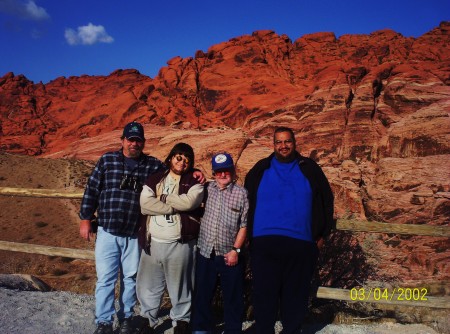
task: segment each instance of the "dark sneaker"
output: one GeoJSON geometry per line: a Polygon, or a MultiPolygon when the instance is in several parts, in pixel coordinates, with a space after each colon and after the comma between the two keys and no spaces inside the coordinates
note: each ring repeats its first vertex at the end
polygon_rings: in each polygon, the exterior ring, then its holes
{"type": "Polygon", "coordinates": [[[176,334],[190,334],[189,323],[185,321],[177,321],[177,324],[175,328],[174,326],[174,330],[173,333],[176,334]]]}
{"type": "Polygon", "coordinates": [[[132,322],[131,318],[128,318],[124,319],[120,326],[119,334],[132,334],[133,332],[132,322]]]}
{"type": "Polygon", "coordinates": [[[97,326],[96,330],[95,330],[94,334],[113,334],[113,329],[112,324],[104,323],[99,323],[97,326]]]}

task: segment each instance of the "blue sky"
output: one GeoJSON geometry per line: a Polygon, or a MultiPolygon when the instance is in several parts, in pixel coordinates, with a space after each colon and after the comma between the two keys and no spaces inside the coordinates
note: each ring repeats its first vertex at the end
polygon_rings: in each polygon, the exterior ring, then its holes
{"type": "Polygon", "coordinates": [[[269,29],[280,35],[285,33],[293,41],[306,34],[318,32],[334,32],[338,37],[344,34],[369,34],[375,31],[388,28],[398,32],[407,37],[418,37],[438,26],[441,21],[450,21],[450,0],[401,0],[379,1],[355,0],[227,0],[223,1],[169,0],[126,0],[0,0],[0,77],[7,73],[22,74],[32,81],[46,83],[60,76],[108,75],[115,70],[133,68],[153,78],[167,61],[175,56],[190,57],[198,50],[206,51],[212,45],[227,41],[231,38],[250,34],[254,31],[269,29]]]}

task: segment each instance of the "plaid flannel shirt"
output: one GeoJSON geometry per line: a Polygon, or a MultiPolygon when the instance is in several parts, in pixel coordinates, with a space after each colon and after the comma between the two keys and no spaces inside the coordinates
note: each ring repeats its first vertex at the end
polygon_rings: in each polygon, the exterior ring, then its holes
{"type": "Polygon", "coordinates": [[[214,247],[216,255],[223,255],[232,250],[239,229],[247,226],[247,214],[249,206],[248,202],[246,189],[232,182],[227,188],[220,190],[215,180],[207,186],[207,196],[204,215],[201,220],[198,244],[202,256],[209,258],[214,247]]]}
{"type": "Polygon", "coordinates": [[[140,198],[140,193],[130,189],[120,190],[120,183],[124,174],[137,176],[142,185],[151,174],[166,169],[161,161],[153,157],[143,154],[140,156],[137,168],[133,172],[128,168],[125,162],[125,158],[121,150],[118,151],[105,153],[99,160],[87,183],[83,198],[79,215],[81,219],[92,219],[97,210],[97,217],[98,225],[103,227],[104,230],[112,234],[123,236],[135,236],[139,226],[140,212],[139,200],[140,198]]]}

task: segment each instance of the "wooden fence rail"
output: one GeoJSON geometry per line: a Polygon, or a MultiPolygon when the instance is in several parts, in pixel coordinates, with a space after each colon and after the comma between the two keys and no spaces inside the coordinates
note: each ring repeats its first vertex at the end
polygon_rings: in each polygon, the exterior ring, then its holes
{"type": "MultiPolygon", "coordinates": [[[[450,309],[450,297],[440,297],[417,295],[411,294],[404,296],[400,296],[400,288],[397,292],[390,290],[386,295],[378,294],[369,294],[369,288],[363,288],[367,290],[366,297],[361,298],[359,295],[352,294],[352,290],[323,287],[318,287],[316,298],[331,299],[352,302],[366,302],[407,306],[450,309]]],[[[336,228],[339,230],[345,230],[359,232],[389,233],[441,237],[450,237],[450,228],[446,226],[416,225],[408,224],[394,224],[369,221],[362,221],[351,219],[338,219],[336,228]]],[[[0,241],[0,250],[21,252],[45,255],[50,256],[57,256],[91,260],[95,260],[94,251],[83,249],[74,249],[30,244],[2,241],[0,241]]],[[[9,196],[36,197],[74,199],[81,199],[84,192],[62,192],[51,189],[31,189],[0,187],[0,195],[9,196]]],[[[379,287],[378,292],[383,291],[388,292],[387,289],[379,287]]],[[[417,288],[411,288],[408,290],[420,290],[417,288]]]]}
{"type": "Polygon", "coordinates": [[[373,221],[365,221],[350,219],[338,219],[336,228],[339,230],[346,230],[356,232],[390,233],[408,235],[443,237],[450,237],[450,226],[419,225],[411,224],[401,224],[385,223],[373,221]]]}
{"type": "Polygon", "coordinates": [[[82,199],[84,191],[76,192],[59,191],[52,189],[33,189],[5,187],[0,187],[0,195],[11,196],[31,197],[52,198],[59,198],[78,199],[82,199]]]}
{"type": "MultiPolygon", "coordinates": [[[[336,228],[339,230],[347,230],[355,232],[364,232],[387,233],[442,237],[450,237],[450,227],[446,226],[419,225],[407,224],[398,224],[384,223],[373,221],[364,221],[352,219],[338,219],[336,228]]],[[[9,196],[34,197],[51,198],[81,199],[83,195],[83,192],[72,192],[58,191],[51,189],[30,189],[20,188],[0,187],[0,195],[9,196]]]]}
{"type": "Polygon", "coordinates": [[[85,249],[76,249],[57,247],[50,246],[21,243],[4,241],[0,241],[0,250],[20,252],[28,253],[45,255],[50,256],[58,256],[72,258],[80,259],[95,260],[94,251],[85,249]]]}
{"type": "MultiPolygon", "coordinates": [[[[386,304],[407,306],[437,308],[450,309],[450,297],[437,297],[425,295],[420,293],[416,294],[410,293],[402,296],[398,290],[395,294],[391,289],[378,288],[378,290],[389,292],[386,295],[381,293],[369,293],[369,288],[365,288],[365,296],[361,297],[361,295],[356,293],[352,294],[351,290],[325,287],[319,287],[316,294],[317,298],[340,300],[350,302],[368,302],[382,304],[386,304]]],[[[82,249],[74,249],[21,243],[0,241],[0,250],[13,251],[52,256],[58,256],[83,259],[94,260],[94,251],[82,249]]],[[[411,288],[408,290],[421,290],[417,288],[411,288]]]]}

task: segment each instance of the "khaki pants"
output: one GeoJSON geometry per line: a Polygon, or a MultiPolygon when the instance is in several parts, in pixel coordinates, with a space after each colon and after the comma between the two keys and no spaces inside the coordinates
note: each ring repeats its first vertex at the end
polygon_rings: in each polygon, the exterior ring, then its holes
{"type": "Polygon", "coordinates": [[[136,290],[138,299],[141,305],[141,315],[149,319],[150,325],[153,328],[158,322],[158,314],[164,290],[167,287],[172,306],[170,316],[175,327],[177,321],[190,321],[191,301],[194,284],[195,268],[196,239],[184,244],[177,242],[163,243],[152,240],[150,246],[150,256],[142,251],[137,277],[136,290]]]}

